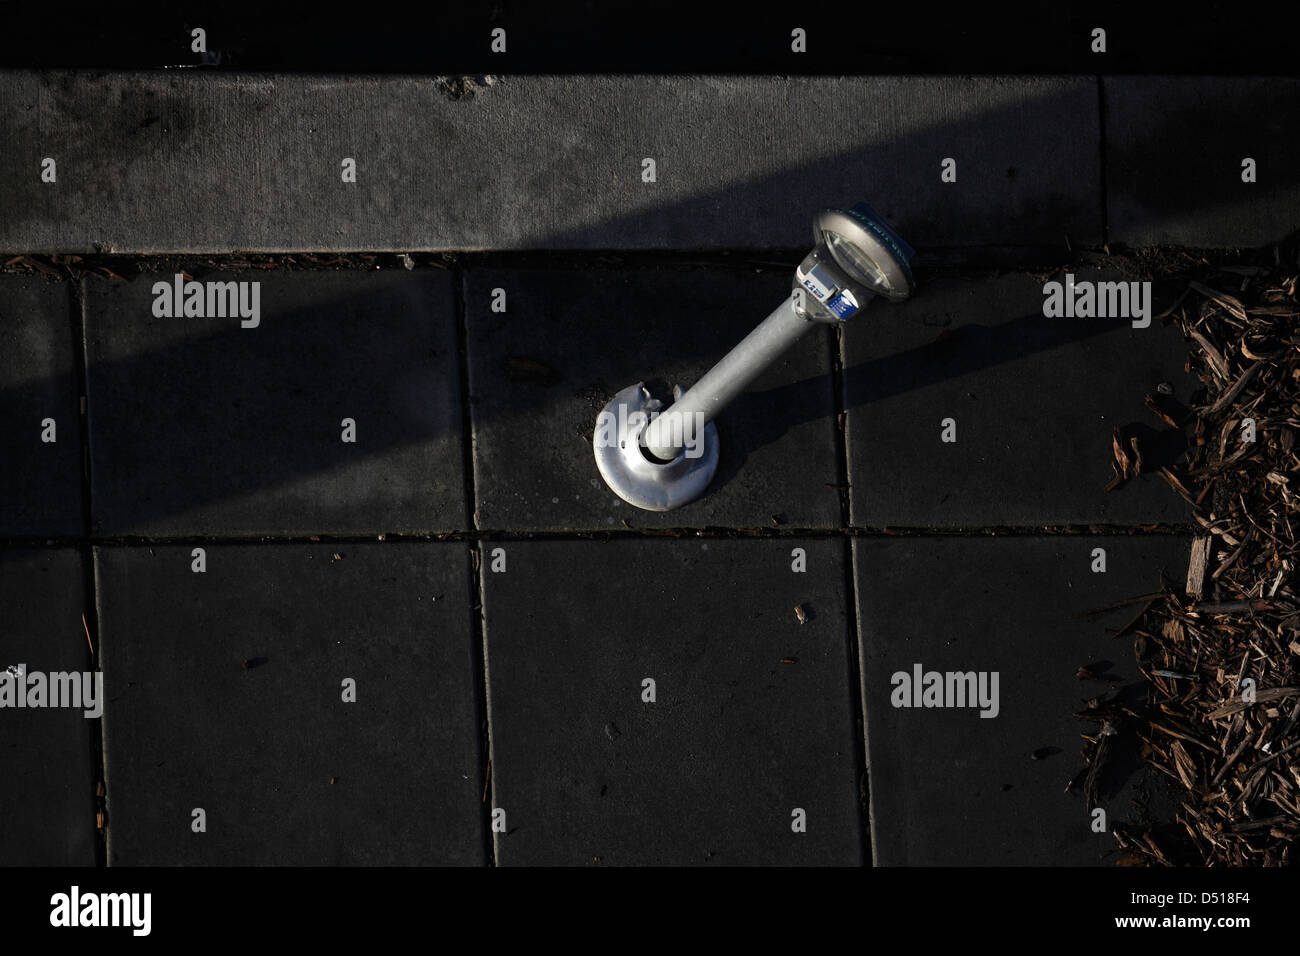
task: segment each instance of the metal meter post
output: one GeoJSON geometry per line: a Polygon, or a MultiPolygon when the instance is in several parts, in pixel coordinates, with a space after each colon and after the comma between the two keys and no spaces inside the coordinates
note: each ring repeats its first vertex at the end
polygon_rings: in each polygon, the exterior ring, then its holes
{"type": "Polygon", "coordinates": [[[909,298],[915,287],[909,263],[915,252],[864,203],[847,210],[825,209],[814,218],[815,247],[797,267],[791,295],[685,393],[675,386],[673,403],[665,409],[640,382],[616,394],[599,416],[593,445],[598,469],[610,488],[624,500],[646,510],[667,511],[693,500],[705,491],[717,468],[719,450],[714,418],[789,347],[818,323],[841,325],[861,313],[871,299],[878,296],[897,302],[909,298]]]}

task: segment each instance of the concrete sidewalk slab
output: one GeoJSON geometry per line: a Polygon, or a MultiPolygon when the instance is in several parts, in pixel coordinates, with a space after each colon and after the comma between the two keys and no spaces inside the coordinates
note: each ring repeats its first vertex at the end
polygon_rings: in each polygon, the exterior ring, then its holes
{"type": "Polygon", "coordinates": [[[469,556],[464,545],[420,543],[322,545],[207,546],[204,572],[196,574],[190,546],[97,549],[105,681],[110,699],[105,716],[109,865],[437,865],[485,863],[474,658],[477,653],[467,612],[469,556]],[[344,702],[346,679],[355,680],[355,702],[344,702]],[[196,808],[204,811],[206,832],[194,832],[196,808]]]}
{"type": "Polygon", "coordinates": [[[207,291],[217,281],[259,282],[260,319],[155,316],[155,283],[174,286],[173,275],[142,276],[129,283],[87,278],[86,295],[93,531],[102,534],[300,534],[440,531],[467,527],[461,444],[462,419],[453,288],[446,272],[392,272],[208,274],[195,277],[207,291]]]}
{"type": "MultiPolygon", "coordinates": [[[[844,390],[853,524],[861,526],[940,527],[1041,526],[1100,523],[1127,524],[1188,521],[1186,506],[1157,472],[1184,452],[1186,439],[1144,407],[1144,398],[1169,385],[1177,402],[1188,403],[1194,381],[1183,371],[1187,353],[1180,332],[1153,319],[1148,328],[1134,328],[1126,318],[1049,318],[1044,315],[1046,281],[1065,282],[1065,274],[938,277],[922,285],[912,300],[898,305],[876,304],[862,321],[849,323],[844,336],[844,390]],[[1113,428],[1137,437],[1144,457],[1145,474],[1110,493],[1113,428]]],[[[1076,266],[1076,292],[1085,283],[1128,279],[1116,272],[1076,266]]],[[[1153,315],[1168,304],[1155,301],[1153,315]]]]}
{"type": "Polygon", "coordinates": [[[641,510],[622,501],[607,487],[596,466],[592,443],[599,414],[614,393],[643,380],[690,386],[789,296],[792,273],[719,270],[553,270],[467,271],[465,285],[478,528],[521,530],[607,530],[628,527],[838,527],[840,523],[830,345],[826,329],[815,326],[722,414],[717,422],[721,459],[709,492],[691,504],[663,513],[641,510]],[[505,313],[490,310],[496,288],[505,292],[505,313]]]}
{"type": "Polygon", "coordinates": [[[845,546],[839,540],[685,540],[485,543],[482,548],[491,732],[493,808],[504,811],[504,832],[495,834],[497,858],[501,865],[841,865],[862,863],[843,569],[845,546]],[[807,571],[792,572],[792,550],[803,550],[807,571]]]}
{"type": "Polygon", "coordinates": [[[1110,240],[1135,246],[1162,243],[1206,247],[1259,246],[1277,242],[1300,228],[1300,165],[1294,160],[1300,149],[1300,79],[1281,77],[1217,77],[1116,76],[1104,78],[1107,203],[1110,240]],[[1244,160],[1253,160],[1253,182],[1243,182],[1244,160]]]}
{"type": "MultiPolygon", "coordinates": [[[[15,708],[7,701],[0,714],[0,866],[94,866],[96,862],[95,838],[95,769],[91,760],[92,718],[87,720],[85,707],[53,707],[51,674],[90,673],[90,654],[81,618],[85,603],[83,556],[75,548],[36,549],[0,548],[0,674],[11,666],[24,665],[29,691],[39,675],[45,675],[42,709],[15,708]]],[[[36,701],[26,693],[24,703],[36,701]]]]}
{"type": "MultiPolygon", "coordinates": [[[[1064,793],[1067,784],[1082,766],[1080,733],[1095,733],[1097,726],[1071,716],[1090,698],[1116,691],[1141,694],[1142,681],[1128,640],[1113,640],[1108,632],[1126,624],[1141,607],[1123,607],[1098,618],[1082,619],[1081,613],[1160,589],[1162,571],[1178,582],[1185,576],[1190,539],[1179,537],[1074,536],[1068,537],[953,537],[855,541],[855,552],[875,861],[879,865],[1091,865],[1115,862],[1115,844],[1110,832],[1095,833],[1083,796],[1064,793]],[[895,706],[908,698],[908,686],[894,675],[913,676],[918,665],[924,672],[999,674],[996,716],[980,716],[991,708],[895,706]],[[1078,679],[1076,672],[1085,665],[1115,681],[1078,679]],[[1094,548],[1105,549],[1106,572],[1094,574],[1094,548]]],[[[1137,754],[1120,751],[1103,778],[1102,802],[1111,826],[1136,817],[1135,798],[1149,789],[1137,754]]]]}
{"type": "Polygon", "coordinates": [[[2,275],[0,279],[0,328],[4,329],[0,358],[0,535],[79,535],[85,531],[82,515],[80,385],[76,380],[70,283],[49,281],[41,277],[2,275]]]}
{"type": "Polygon", "coordinates": [[[957,246],[1075,246],[1101,242],[1098,97],[1095,80],[1085,77],[506,76],[461,96],[435,78],[13,72],[0,77],[0,165],[11,188],[0,210],[0,248],[33,251],[159,252],[538,249],[781,249],[809,243],[811,215],[819,208],[868,200],[917,248],[957,246]],[[944,159],[955,160],[956,181],[942,181],[944,159]],[[42,181],[45,159],[54,159],[55,182],[42,181]],[[355,160],[355,181],[346,181],[348,159],[355,160]]]}

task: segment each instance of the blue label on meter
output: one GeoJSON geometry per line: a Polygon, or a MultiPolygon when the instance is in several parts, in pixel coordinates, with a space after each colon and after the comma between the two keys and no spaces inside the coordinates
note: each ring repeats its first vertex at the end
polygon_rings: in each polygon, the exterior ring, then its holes
{"type": "Polygon", "coordinates": [[[841,319],[846,319],[858,311],[860,307],[849,290],[842,290],[826,302],[826,306],[841,319]]]}
{"type": "Polygon", "coordinates": [[[827,293],[826,289],[819,287],[809,276],[802,279],[804,285],[820,300],[824,299],[827,293]]]}

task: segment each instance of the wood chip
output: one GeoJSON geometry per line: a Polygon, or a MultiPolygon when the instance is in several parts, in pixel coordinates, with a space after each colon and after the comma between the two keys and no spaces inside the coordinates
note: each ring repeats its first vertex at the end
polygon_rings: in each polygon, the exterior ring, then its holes
{"type": "Polygon", "coordinates": [[[1227,310],[1236,317],[1244,321],[1247,319],[1245,308],[1239,300],[1232,296],[1218,291],[1196,281],[1189,282],[1191,288],[1227,310]]]}
{"type": "Polygon", "coordinates": [[[1189,597],[1198,600],[1203,596],[1203,585],[1209,553],[1211,538],[1207,536],[1200,536],[1193,540],[1185,588],[1189,597]]]}

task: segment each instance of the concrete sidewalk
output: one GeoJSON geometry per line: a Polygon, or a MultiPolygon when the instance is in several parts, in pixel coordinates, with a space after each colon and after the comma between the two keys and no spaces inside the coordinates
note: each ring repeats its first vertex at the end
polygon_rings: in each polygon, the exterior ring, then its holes
{"type": "MultiPolygon", "coordinates": [[[[677,512],[643,513],[618,500],[598,478],[590,443],[595,414],[613,392],[646,375],[689,383],[786,293],[785,269],[600,265],[604,297],[595,301],[567,268],[195,272],[198,281],[260,282],[259,318],[157,318],[152,290],[170,274],[68,282],[0,275],[0,315],[24,342],[0,358],[8,484],[0,514],[7,617],[0,658],[38,671],[103,668],[106,690],[101,751],[80,716],[31,709],[0,731],[50,798],[35,806],[8,787],[12,823],[46,835],[32,858],[94,862],[91,786],[103,755],[108,863],[623,863],[1102,862],[1111,844],[1092,832],[1081,800],[1061,794],[1077,745],[1072,711],[1093,692],[1072,675],[1107,652],[1103,623],[1077,621],[1079,611],[1155,589],[1186,552],[1182,509],[1155,476],[1105,494],[1110,428],[1143,418],[1143,394],[1162,385],[1191,400],[1170,329],[1033,316],[1042,276],[933,274],[912,304],[872,307],[872,329],[818,330],[766,374],[719,421],[723,459],[711,493],[677,512]],[[999,713],[894,709],[890,682],[914,666],[1001,674],[999,713]],[[702,326],[667,306],[713,295],[731,306],[702,326]],[[1056,525],[1108,527],[1101,536],[1043,535],[1056,525]],[[1033,806],[1040,826],[1025,834],[1015,820],[1033,806]],[[945,809],[954,786],[967,795],[957,816],[945,809]],[[956,444],[940,437],[947,416],[960,422],[956,444]],[[504,314],[486,306],[495,289],[507,291],[504,314]],[[44,419],[56,419],[58,441],[42,441],[44,419]],[[612,325],[605,302],[626,302],[612,325]]],[[[1111,795],[1122,819],[1144,793],[1133,781],[1111,795]]]]}
{"type": "Polygon", "coordinates": [[[1300,81],[1274,78],[904,77],[503,77],[460,94],[431,78],[39,73],[0,73],[0,168],[9,187],[0,202],[0,248],[22,252],[209,253],[232,251],[558,249],[790,249],[807,242],[807,211],[865,196],[918,247],[1096,248],[1104,241],[1215,246],[1260,245],[1300,229],[1300,186],[1295,169],[1300,81]],[[1246,159],[1254,160],[1254,181],[1241,179],[1246,159]]]}

